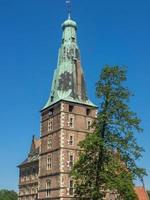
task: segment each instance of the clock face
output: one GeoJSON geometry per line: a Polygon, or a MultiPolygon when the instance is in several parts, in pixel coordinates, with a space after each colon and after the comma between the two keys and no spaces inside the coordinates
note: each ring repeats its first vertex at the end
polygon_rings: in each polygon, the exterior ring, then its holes
{"type": "Polygon", "coordinates": [[[59,79],[58,86],[58,90],[63,91],[67,91],[72,88],[72,74],[69,72],[65,71],[65,72],[61,74],[59,79]]]}

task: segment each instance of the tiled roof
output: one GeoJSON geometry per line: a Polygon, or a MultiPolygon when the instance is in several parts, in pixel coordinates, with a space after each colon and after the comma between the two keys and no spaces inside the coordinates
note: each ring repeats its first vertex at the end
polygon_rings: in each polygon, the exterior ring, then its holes
{"type": "Polygon", "coordinates": [[[140,200],[149,200],[148,194],[147,193],[144,188],[145,187],[139,186],[137,187],[135,187],[135,191],[139,199],[140,200]]]}
{"type": "Polygon", "coordinates": [[[19,166],[22,166],[29,163],[34,162],[39,160],[39,154],[37,154],[31,157],[29,157],[22,162],[19,166]]]}

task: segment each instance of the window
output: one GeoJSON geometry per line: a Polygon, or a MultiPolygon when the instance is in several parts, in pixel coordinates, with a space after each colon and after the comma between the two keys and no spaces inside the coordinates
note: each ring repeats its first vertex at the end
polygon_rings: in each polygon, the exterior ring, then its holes
{"type": "Polygon", "coordinates": [[[46,197],[50,197],[51,191],[51,180],[47,180],[46,185],[46,197]]]}
{"type": "Polygon", "coordinates": [[[30,194],[30,190],[28,186],[26,189],[26,190],[25,194],[28,195],[30,194]]]}
{"type": "Polygon", "coordinates": [[[73,143],[73,136],[71,134],[69,137],[69,145],[71,145],[72,147],[73,143]]]}
{"type": "Polygon", "coordinates": [[[73,36],[72,38],[72,42],[75,42],[75,38],[73,36]]]}
{"type": "Polygon", "coordinates": [[[31,200],[35,200],[35,197],[33,196],[31,196],[31,200]]]}
{"type": "Polygon", "coordinates": [[[74,106],[70,105],[69,106],[69,112],[73,112],[74,106]]]}
{"type": "Polygon", "coordinates": [[[72,195],[70,196],[74,195],[74,185],[73,180],[70,180],[69,191],[69,195],[72,195]]]}
{"type": "Polygon", "coordinates": [[[23,189],[20,189],[19,194],[20,196],[24,195],[24,193],[23,189]]]}
{"type": "Polygon", "coordinates": [[[90,109],[86,109],[86,115],[89,116],[90,114],[90,109]]]}
{"type": "Polygon", "coordinates": [[[47,170],[51,170],[52,166],[52,156],[50,155],[48,155],[47,160],[47,170]]]}
{"type": "Polygon", "coordinates": [[[22,170],[20,172],[20,178],[21,182],[23,182],[25,178],[25,172],[26,171],[22,170]]]}
{"type": "Polygon", "coordinates": [[[70,154],[69,159],[69,167],[72,168],[74,159],[72,154],[70,154]]]}
{"type": "Polygon", "coordinates": [[[72,127],[73,127],[73,118],[70,118],[69,122],[69,126],[72,127]]]}
{"type": "MultiPolygon", "coordinates": [[[[50,109],[49,112],[49,116],[53,115],[53,109],[50,109]]],[[[52,98],[52,97],[51,96],[51,98],[52,98]]]]}
{"type": "Polygon", "coordinates": [[[54,98],[54,96],[51,96],[51,102],[53,102],[54,98]]]}
{"type": "Polygon", "coordinates": [[[90,132],[91,128],[92,122],[89,118],[87,121],[87,128],[90,132]]]}
{"type": "Polygon", "coordinates": [[[32,188],[31,189],[31,194],[35,194],[36,192],[34,187],[32,188]]]}
{"type": "Polygon", "coordinates": [[[31,179],[34,179],[35,177],[36,172],[36,168],[34,166],[31,171],[31,179]]]}
{"type": "Polygon", "coordinates": [[[74,157],[73,153],[69,153],[68,157],[67,166],[67,167],[71,169],[73,167],[74,161],[74,157]]]}
{"type": "Polygon", "coordinates": [[[68,126],[71,128],[75,127],[74,126],[74,116],[72,115],[69,116],[68,126]]]}
{"type": "Polygon", "coordinates": [[[51,131],[53,128],[53,121],[54,120],[50,119],[48,121],[48,131],[51,131]]]}
{"type": "Polygon", "coordinates": [[[27,169],[26,172],[26,180],[28,181],[30,178],[30,169],[27,169]]]}
{"type": "Polygon", "coordinates": [[[47,143],[47,149],[51,149],[52,147],[52,136],[50,136],[52,135],[48,136],[47,143]]]}

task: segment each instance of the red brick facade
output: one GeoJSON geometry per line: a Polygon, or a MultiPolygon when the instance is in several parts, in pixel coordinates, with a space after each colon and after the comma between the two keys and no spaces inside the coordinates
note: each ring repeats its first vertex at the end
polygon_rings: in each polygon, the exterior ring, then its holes
{"type": "Polygon", "coordinates": [[[73,164],[77,158],[79,149],[78,143],[85,138],[86,134],[90,131],[88,125],[88,121],[92,122],[96,116],[96,109],[88,106],[61,101],[53,106],[43,111],[42,110],[41,133],[41,147],[39,165],[39,193],[38,197],[42,200],[47,198],[47,194],[46,183],[49,179],[51,182],[51,189],[49,197],[52,199],[71,199],[72,195],[70,185],[71,177],[69,177],[69,173],[73,164]],[[48,156],[52,157],[51,158],[51,168],[49,169],[47,168],[48,156]],[[48,141],[51,135],[52,144],[51,148],[48,148],[48,141]],[[52,121],[52,129],[49,131],[48,126],[49,121],[52,121]],[[90,111],[87,117],[87,109],[91,110],[90,111]]]}
{"type": "Polygon", "coordinates": [[[69,174],[73,164],[78,157],[79,148],[78,143],[85,138],[86,134],[92,131],[92,129],[90,126],[96,116],[96,108],[81,104],[77,104],[69,102],[61,101],[46,109],[41,112],[41,135],[39,149],[39,155],[38,160],[31,160],[20,165],[20,169],[19,194],[19,200],[32,200],[37,198],[40,200],[52,199],[53,200],[59,199],[60,200],[69,200],[73,198],[73,182],[69,174]],[[34,178],[32,168],[36,167],[36,174],[34,178]],[[33,188],[36,188],[35,193],[33,193],[33,188]],[[21,173],[24,171],[24,174],[21,173]]]}
{"type": "Polygon", "coordinates": [[[58,57],[58,64],[54,74],[50,96],[46,104],[41,112],[41,123],[40,140],[36,140],[33,138],[30,152],[27,158],[19,167],[20,171],[19,186],[19,200],[30,200],[37,199],[41,200],[52,199],[68,200],[73,198],[73,181],[69,174],[74,163],[77,159],[79,150],[78,143],[86,137],[87,133],[92,132],[91,125],[96,116],[97,108],[87,97],[84,77],[80,57],[80,51],[77,42],[77,37],[76,33],[77,27],[77,23],[69,18],[63,23],[62,28],[63,32],[61,45],[58,57]],[[33,169],[36,168],[36,175],[33,169]]]}

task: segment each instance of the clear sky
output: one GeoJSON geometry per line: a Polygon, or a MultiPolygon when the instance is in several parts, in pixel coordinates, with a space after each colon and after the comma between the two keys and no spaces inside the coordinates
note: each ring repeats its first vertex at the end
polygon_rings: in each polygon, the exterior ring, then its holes
{"type": "MultiPolygon", "coordinates": [[[[18,174],[17,165],[24,160],[29,150],[32,136],[34,134],[39,137],[40,115],[39,111],[48,99],[53,74],[57,61],[57,55],[61,40],[61,24],[67,17],[65,0],[0,0],[0,137],[0,188],[17,189],[18,181],[18,174]]],[[[146,152],[143,155],[143,159],[139,164],[147,169],[149,176],[145,178],[145,186],[150,189],[150,116],[150,0],[73,0],[73,5],[72,14],[73,18],[78,24],[78,39],[82,57],[82,63],[84,70],[89,97],[93,102],[98,103],[95,97],[95,82],[97,81],[99,72],[104,64],[117,65],[115,64],[128,66],[128,78],[127,85],[133,91],[135,95],[131,100],[131,107],[138,115],[142,120],[143,133],[137,136],[140,145],[144,147],[146,152]]]]}

